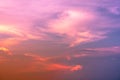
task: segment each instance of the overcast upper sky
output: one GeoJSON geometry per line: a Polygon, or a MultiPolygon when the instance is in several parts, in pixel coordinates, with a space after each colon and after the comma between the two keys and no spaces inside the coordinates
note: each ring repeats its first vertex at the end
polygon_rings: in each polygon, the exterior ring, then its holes
{"type": "Polygon", "coordinates": [[[120,75],[120,68],[119,70],[120,64],[120,24],[120,0],[0,0],[0,80],[120,80],[119,73],[120,75]]]}

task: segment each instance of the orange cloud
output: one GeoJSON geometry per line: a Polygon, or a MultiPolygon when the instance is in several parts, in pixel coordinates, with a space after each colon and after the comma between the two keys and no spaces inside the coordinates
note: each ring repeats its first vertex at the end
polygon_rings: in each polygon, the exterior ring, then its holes
{"type": "Polygon", "coordinates": [[[12,55],[11,51],[8,49],[4,47],[0,47],[0,52],[3,52],[7,54],[8,55],[12,55]]]}
{"type": "MultiPolygon", "coordinates": [[[[75,71],[83,69],[82,68],[82,66],[80,65],[70,66],[72,65],[66,65],[58,63],[54,63],[51,61],[49,60],[60,58],[58,57],[41,57],[37,55],[31,54],[24,54],[24,56],[31,57],[33,60],[29,65],[27,69],[21,71],[25,72],[23,71],[30,72],[38,72],[42,70],[43,71],[55,71],[59,70],[57,71],[61,70],[70,71],[75,71]]],[[[62,56],[61,60],[63,58],[62,56]]]]}
{"type": "MultiPolygon", "coordinates": [[[[3,39],[1,39],[0,44],[2,46],[9,46],[18,44],[23,41],[31,39],[41,39],[41,38],[40,34],[39,36],[35,35],[37,33],[33,33],[30,31],[29,30],[30,27],[24,28],[19,27],[19,25],[9,26],[11,25],[0,25],[0,33],[5,34],[9,36],[10,36],[10,37],[3,39]]],[[[27,26],[26,24],[25,26],[27,26]]]]}
{"type": "Polygon", "coordinates": [[[74,71],[81,70],[83,67],[80,65],[70,66],[59,64],[50,64],[47,69],[48,70],[54,71],[55,70],[65,70],[74,71]]]}
{"type": "Polygon", "coordinates": [[[0,47],[0,63],[4,63],[8,61],[10,60],[6,57],[13,55],[10,50],[4,47],[0,47]]]}
{"type": "Polygon", "coordinates": [[[38,61],[47,61],[48,59],[49,58],[44,58],[37,55],[29,54],[23,54],[26,56],[31,57],[38,61]]]}
{"type": "Polygon", "coordinates": [[[56,70],[69,70],[70,68],[70,66],[63,65],[59,64],[49,64],[46,69],[49,70],[53,71],[56,70]]]}
{"type": "Polygon", "coordinates": [[[72,67],[71,67],[70,71],[77,71],[82,69],[84,68],[80,65],[76,65],[72,67]]]}

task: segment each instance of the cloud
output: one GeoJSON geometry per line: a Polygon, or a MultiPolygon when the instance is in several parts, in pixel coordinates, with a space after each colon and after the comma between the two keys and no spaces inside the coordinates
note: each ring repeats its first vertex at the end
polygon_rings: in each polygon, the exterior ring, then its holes
{"type": "MultiPolygon", "coordinates": [[[[119,50],[119,46],[114,47],[92,48],[84,48],[85,47],[96,47],[103,44],[102,42],[106,38],[108,38],[107,41],[111,35],[115,35],[116,34],[111,34],[115,29],[119,30],[120,28],[120,4],[119,6],[120,1],[118,0],[112,1],[114,0],[58,0],[5,0],[0,0],[0,47],[0,61],[0,65],[1,63],[0,70],[1,72],[1,70],[7,74],[10,74],[15,72],[18,73],[35,73],[64,71],[67,72],[71,71],[72,72],[84,69],[84,68],[85,67],[80,64],[74,64],[77,63],[73,60],[78,60],[78,58],[96,57],[97,56],[101,57],[102,56],[106,56],[115,54],[115,55],[120,53],[119,50]],[[41,55],[39,54],[48,56],[49,55],[58,55],[56,56],[48,57],[38,56],[41,55]],[[99,42],[98,46],[95,42],[99,42]],[[71,53],[69,54],[65,54],[66,52],[71,53]],[[81,45],[82,47],[85,49],[81,49],[81,45]],[[102,40],[101,43],[98,41],[102,40]],[[91,43],[90,45],[86,43],[91,43]],[[17,54],[12,54],[15,52],[17,54]],[[13,49],[11,50],[8,49],[13,49]],[[13,52],[10,51],[15,51],[13,52]]],[[[115,38],[113,36],[113,43],[110,42],[111,45],[116,44],[116,42],[114,42],[115,38]]]]}
{"type": "Polygon", "coordinates": [[[113,7],[109,7],[108,10],[112,13],[116,15],[120,15],[120,7],[115,6],[113,7]]]}
{"type": "Polygon", "coordinates": [[[69,55],[66,56],[66,59],[69,61],[73,59],[74,58],[78,58],[90,56],[91,55],[86,53],[85,51],[83,54],[81,50],[81,53],[77,54],[79,53],[76,54],[76,53],[69,55]]]}
{"type": "Polygon", "coordinates": [[[87,50],[92,50],[100,52],[110,52],[115,54],[116,53],[120,53],[119,48],[120,50],[120,46],[112,46],[114,47],[109,47],[97,48],[90,48],[87,50]]]}
{"type": "Polygon", "coordinates": [[[8,55],[12,55],[12,54],[10,50],[4,47],[0,47],[0,53],[4,53],[8,55]]]}
{"type": "Polygon", "coordinates": [[[53,71],[56,70],[54,71],[59,70],[69,70],[70,68],[70,66],[68,66],[60,64],[52,64],[48,66],[47,69],[48,70],[53,71]]]}
{"type": "Polygon", "coordinates": [[[80,57],[89,56],[87,54],[76,54],[72,56],[74,57],[78,58],[76,57],[80,57]]]}
{"type": "Polygon", "coordinates": [[[71,47],[77,44],[81,44],[81,43],[94,41],[102,39],[106,37],[105,35],[104,37],[105,32],[99,31],[94,31],[94,33],[91,27],[89,30],[89,26],[91,22],[95,20],[96,16],[94,15],[97,15],[89,11],[77,9],[77,10],[72,9],[74,10],[67,10],[61,14],[60,13],[60,17],[59,17],[51,22],[50,21],[50,25],[49,23],[50,27],[48,26],[49,27],[48,30],[49,32],[53,33],[57,33],[57,34],[65,36],[65,40],[63,41],[66,41],[67,44],[67,42],[70,43],[70,47],[71,47]]]}
{"type": "Polygon", "coordinates": [[[37,55],[29,54],[24,54],[25,56],[34,58],[35,60],[40,61],[46,61],[50,58],[44,58],[37,55]]]}
{"type": "Polygon", "coordinates": [[[72,67],[71,70],[72,71],[77,71],[82,69],[83,67],[80,65],[76,65],[72,67]]]}
{"type": "Polygon", "coordinates": [[[23,41],[31,39],[41,39],[41,38],[40,34],[39,36],[32,34],[33,33],[29,31],[30,27],[26,28],[21,28],[18,26],[2,25],[0,25],[0,34],[3,35],[1,34],[5,34],[11,37],[7,37],[4,39],[5,38],[2,39],[1,37],[0,45],[3,46],[15,45],[23,41]]]}
{"type": "Polygon", "coordinates": [[[11,51],[7,48],[3,47],[0,47],[0,64],[8,62],[10,60],[6,57],[11,56],[13,55],[11,51]]]}
{"type": "Polygon", "coordinates": [[[75,71],[83,69],[82,68],[82,66],[80,65],[70,66],[59,64],[51,64],[53,65],[49,65],[47,69],[48,70],[53,71],[64,70],[75,71]]]}
{"type": "Polygon", "coordinates": [[[82,65],[67,65],[63,63],[57,62],[58,61],[54,62],[53,60],[55,60],[59,59],[60,61],[65,57],[60,56],[62,57],[44,57],[34,54],[29,53],[23,54],[12,54],[7,48],[1,47],[0,49],[0,53],[3,53],[1,54],[0,55],[0,64],[3,64],[7,69],[7,70],[10,68],[7,68],[7,65],[11,66],[14,73],[15,72],[16,74],[20,73],[33,72],[42,72],[57,71],[66,71],[66,72],[70,71],[74,71],[81,70],[82,69],[82,65]],[[11,63],[10,65],[8,64],[11,63]],[[17,64],[18,63],[20,64],[17,64]]]}
{"type": "Polygon", "coordinates": [[[118,21],[120,21],[114,17],[114,19],[112,18],[110,14],[113,13],[118,15],[119,11],[119,7],[118,2],[120,1],[115,1],[114,5],[111,4],[114,4],[110,1],[103,1],[97,0],[99,1],[91,0],[90,4],[88,0],[79,0],[69,2],[68,0],[57,1],[55,0],[39,0],[41,1],[36,0],[32,0],[28,2],[27,0],[23,1],[17,0],[1,0],[0,9],[1,13],[0,14],[0,18],[1,16],[2,20],[0,20],[0,35],[1,33],[3,34],[12,35],[13,36],[0,41],[0,44],[6,46],[15,45],[22,42],[22,41],[33,40],[48,40],[48,41],[52,39],[53,41],[57,39],[52,37],[51,38],[50,34],[59,36],[63,36],[62,37],[59,42],[66,44],[67,44],[71,47],[81,44],[86,43],[97,41],[108,37],[106,34],[109,32],[107,31],[111,31],[111,28],[115,28],[116,26],[119,28],[118,24],[119,25],[118,21]],[[99,8],[102,8],[106,10],[104,11],[100,11],[99,8]],[[108,15],[107,16],[104,14],[108,13],[108,15]],[[105,28],[110,28],[106,30],[105,29],[105,28]],[[108,2],[107,4],[104,2],[108,2]],[[104,31],[102,30],[103,28],[104,30],[104,31]],[[103,7],[100,6],[102,5],[103,7]],[[99,6],[98,4],[99,2],[99,6]]]}
{"type": "Polygon", "coordinates": [[[67,61],[71,61],[77,59],[82,59],[86,58],[84,59],[88,58],[92,57],[90,58],[95,57],[104,57],[111,56],[115,55],[115,56],[120,54],[120,49],[119,51],[120,47],[120,46],[114,46],[110,47],[105,47],[91,48],[82,48],[84,49],[77,48],[80,50],[74,49],[74,52],[69,51],[72,52],[68,54],[64,54],[64,56],[67,61]]]}
{"type": "Polygon", "coordinates": [[[37,70],[37,72],[42,70],[43,72],[43,70],[46,71],[62,71],[60,70],[65,71],[74,71],[81,70],[83,68],[82,65],[73,65],[75,66],[71,65],[68,65],[62,64],[58,62],[53,62],[53,59],[58,59],[59,58],[60,60],[64,58],[64,57],[61,56],[61,59],[60,57],[42,57],[35,55],[28,54],[24,54],[25,56],[33,58],[33,62],[29,65],[32,65],[27,69],[24,71],[29,71],[36,72],[37,70]],[[40,67],[42,68],[39,68],[40,67]]]}

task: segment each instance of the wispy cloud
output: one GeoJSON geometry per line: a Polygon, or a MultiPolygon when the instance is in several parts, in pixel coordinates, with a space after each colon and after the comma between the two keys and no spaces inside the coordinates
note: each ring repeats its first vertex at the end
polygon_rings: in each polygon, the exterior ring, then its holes
{"type": "MultiPolygon", "coordinates": [[[[15,64],[19,63],[19,66],[16,71],[16,68],[14,69],[15,71],[13,72],[17,73],[21,73],[32,72],[40,72],[45,71],[43,72],[56,71],[64,71],[68,72],[69,71],[73,71],[82,70],[83,68],[83,66],[81,65],[67,65],[63,63],[62,65],[62,63],[51,61],[54,59],[60,58],[58,57],[48,57],[50,58],[46,57],[42,57],[38,55],[34,54],[29,54],[31,53],[27,54],[29,53],[21,55],[17,54],[12,54],[12,57],[10,53],[9,55],[8,53],[8,49],[4,48],[0,48],[0,51],[4,51],[4,53],[4,54],[1,54],[0,55],[0,63],[1,65],[5,63],[7,64],[5,65],[9,65],[9,63],[12,63],[13,68],[14,67],[18,66],[15,64]],[[6,54],[8,55],[3,55],[6,54]],[[22,67],[23,66],[25,67],[22,67]]],[[[61,60],[65,57],[62,58],[61,56],[60,60],[61,60]]]]}
{"type": "Polygon", "coordinates": [[[53,64],[48,66],[47,70],[54,71],[59,70],[63,70],[76,71],[81,70],[83,67],[80,65],[70,66],[59,64],[53,64]]]}
{"type": "MultiPolygon", "coordinates": [[[[6,45],[10,45],[20,43],[20,42],[32,39],[37,40],[47,40],[51,39],[49,34],[55,35],[62,36],[61,42],[67,44],[69,44],[70,47],[72,47],[79,44],[97,41],[109,37],[105,34],[109,33],[107,32],[112,30],[110,29],[114,27],[118,27],[119,23],[116,23],[120,20],[115,18],[110,17],[112,16],[118,16],[119,14],[119,5],[117,5],[117,3],[118,1],[115,2],[116,5],[112,5],[112,2],[109,2],[109,4],[104,3],[109,1],[100,1],[90,0],[93,2],[89,3],[86,3],[87,1],[80,0],[80,4],[78,0],[74,1],[72,1],[68,3],[68,0],[59,1],[51,0],[45,0],[47,1],[39,0],[41,1],[35,0],[29,1],[29,2],[25,0],[26,1],[22,1],[16,0],[18,1],[12,0],[1,0],[0,3],[0,12],[1,10],[0,17],[3,19],[1,20],[0,21],[0,33],[10,35],[12,35],[12,37],[7,38],[0,42],[1,44],[6,45]],[[109,29],[102,31],[104,30],[101,30],[106,28],[110,28],[109,29]],[[108,14],[107,16],[101,14],[108,14]],[[101,11],[101,8],[104,10],[105,11],[101,11]],[[101,6],[100,5],[103,5],[103,7],[99,7],[101,6]],[[76,5],[78,6],[73,6],[76,5]],[[99,5],[98,4],[99,1],[99,5]]],[[[55,39],[57,39],[52,37],[53,42],[55,39]]]]}
{"type": "Polygon", "coordinates": [[[115,55],[115,53],[119,54],[120,53],[119,48],[120,50],[120,46],[112,46],[114,47],[110,47],[98,48],[90,48],[86,50],[93,50],[99,52],[99,51],[102,52],[107,52],[114,53],[115,55]]]}

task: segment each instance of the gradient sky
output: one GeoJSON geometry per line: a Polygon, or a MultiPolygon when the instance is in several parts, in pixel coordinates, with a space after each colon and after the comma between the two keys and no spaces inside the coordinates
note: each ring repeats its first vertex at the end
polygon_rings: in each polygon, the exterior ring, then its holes
{"type": "Polygon", "coordinates": [[[120,0],[0,0],[0,80],[120,80],[120,4],[120,0]]]}

